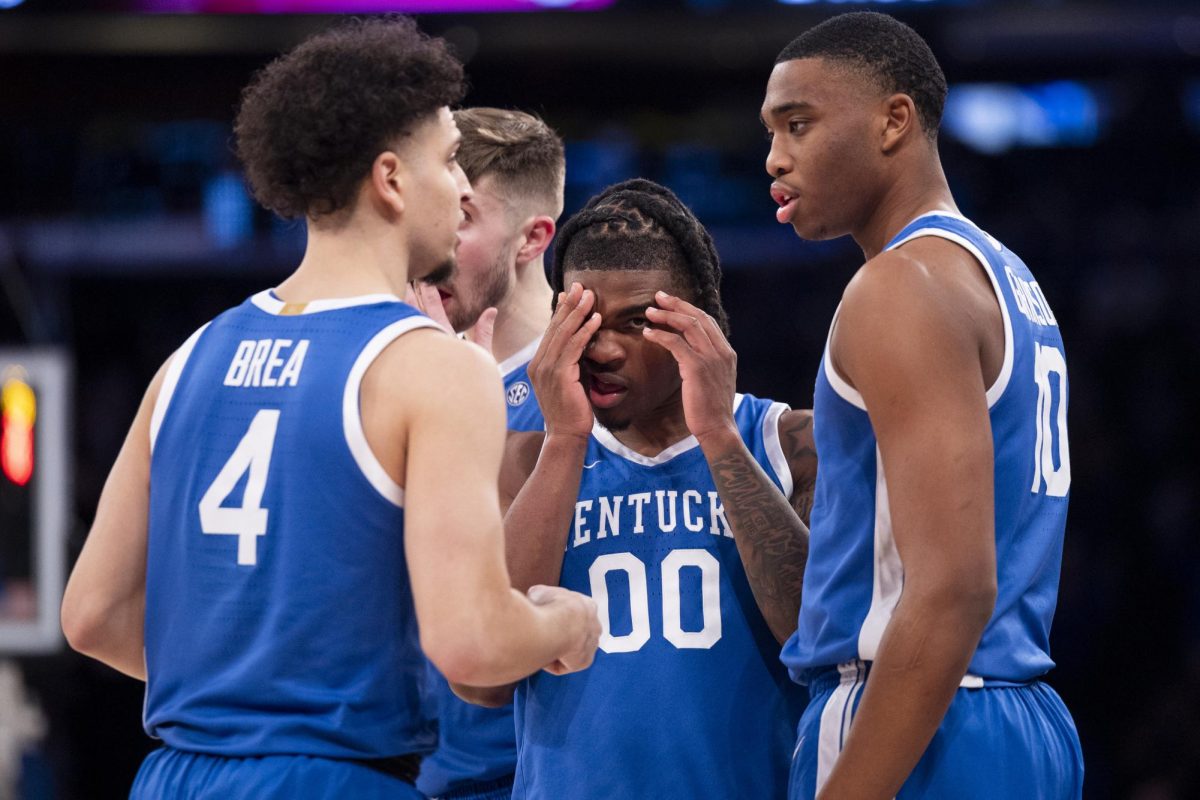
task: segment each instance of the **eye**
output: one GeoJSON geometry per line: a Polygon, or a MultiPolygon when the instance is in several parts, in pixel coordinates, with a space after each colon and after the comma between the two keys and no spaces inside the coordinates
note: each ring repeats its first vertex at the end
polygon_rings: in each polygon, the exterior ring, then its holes
{"type": "Polygon", "coordinates": [[[769,142],[773,141],[774,136],[774,132],[770,129],[766,129],[764,133],[764,138],[769,142]]]}
{"type": "Polygon", "coordinates": [[[794,135],[800,133],[802,128],[806,125],[806,121],[797,119],[788,121],[788,127],[789,133],[794,135]]]}
{"type": "Polygon", "coordinates": [[[636,329],[642,329],[648,324],[646,318],[639,316],[629,318],[627,323],[629,327],[636,329]]]}

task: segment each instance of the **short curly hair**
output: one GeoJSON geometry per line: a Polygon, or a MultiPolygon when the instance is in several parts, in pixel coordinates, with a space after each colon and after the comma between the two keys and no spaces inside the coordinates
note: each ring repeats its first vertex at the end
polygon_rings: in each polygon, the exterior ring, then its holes
{"type": "Polygon", "coordinates": [[[366,177],[376,156],[438,109],[459,102],[465,94],[464,69],[442,40],[424,35],[410,18],[392,17],[367,20],[356,19],[314,36],[260,70],[243,92],[235,124],[236,148],[255,198],[265,207],[286,218],[327,216],[352,206],[361,181],[366,177]]]}
{"type": "Polygon", "coordinates": [[[850,12],[831,17],[792,40],[778,55],[775,63],[805,58],[822,58],[847,64],[870,76],[884,91],[904,93],[913,99],[924,132],[931,139],[935,139],[940,126],[947,92],[946,78],[930,47],[914,29],[890,16],[876,12],[850,12]]]}
{"type": "Polygon", "coordinates": [[[689,208],[668,187],[638,177],[608,187],[592,198],[564,224],[555,240],[555,261],[550,274],[550,282],[555,295],[564,290],[564,271],[629,269],[634,270],[667,270],[679,277],[680,283],[694,291],[695,305],[713,317],[724,334],[729,335],[729,322],[720,297],[721,267],[712,237],[689,208]]]}

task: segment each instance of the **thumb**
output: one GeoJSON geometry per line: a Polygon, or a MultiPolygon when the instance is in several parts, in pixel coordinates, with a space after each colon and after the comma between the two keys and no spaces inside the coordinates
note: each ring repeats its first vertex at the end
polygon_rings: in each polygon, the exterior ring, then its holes
{"type": "Polygon", "coordinates": [[[492,346],[494,334],[494,327],[498,312],[497,308],[491,307],[484,310],[476,322],[467,333],[467,338],[490,353],[494,352],[492,346]]]}

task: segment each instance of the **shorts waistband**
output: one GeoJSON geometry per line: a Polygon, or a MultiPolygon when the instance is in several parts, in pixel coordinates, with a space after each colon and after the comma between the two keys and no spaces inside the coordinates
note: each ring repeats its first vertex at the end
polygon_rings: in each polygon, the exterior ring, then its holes
{"type": "Polygon", "coordinates": [[[870,663],[857,659],[853,659],[840,664],[814,670],[809,679],[810,694],[814,695],[831,691],[840,684],[844,683],[851,684],[865,680],[870,668],[870,663]]]}
{"type": "MultiPolygon", "coordinates": [[[[867,679],[872,663],[856,658],[836,665],[814,669],[808,677],[809,692],[814,695],[819,693],[831,691],[840,684],[846,683],[850,684],[867,679]]],[[[1012,681],[993,679],[987,679],[968,673],[963,678],[960,683],[960,688],[972,689],[1026,686],[1035,681],[1012,681]]]]}

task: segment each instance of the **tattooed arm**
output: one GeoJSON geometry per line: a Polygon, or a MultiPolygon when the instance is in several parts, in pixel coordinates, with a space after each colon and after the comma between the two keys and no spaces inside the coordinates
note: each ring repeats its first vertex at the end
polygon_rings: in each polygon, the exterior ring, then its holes
{"type": "Polygon", "coordinates": [[[808,529],[798,516],[798,511],[764,472],[736,432],[700,441],[729,521],[747,577],[761,613],[777,640],[782,643],[795,631],[808,552],[808,529]]]}
{"type": "MultiPolygon", "coordinates": [[[[707,313],[680,298],[659,291],[655,306],[647,308],[647,316],[654,325],[643,330],[645,338],[666,348],[679,363],[685,417],[689,428],[701,445],[712,474],[758,607],[774,636],[782,643],[795,631],[808,548],[808,529],[797,513],[811,495],[805,480],[791,499],[784,496],[747,449],[733,420],[733,400],[736,382],[736,356],[716,321],[707,313]],[[797,497],[803,501],[794,508],[797,497]]],[[[787,430],[801,427],[798,419],[787,430]]],[[[791,417],[805,412],[790,412],[783,417],[791,417]]]]}
{"type": "Polygon", "coordinates": [[[793,508],[806,526],[812,524],[810,519],[813,503],[818,463],[813,434],[813,414],[811,410],[790,410],[782,414],[779,421],[780,438],[792,477],[793,485],[791,500],[793,508]]]}

